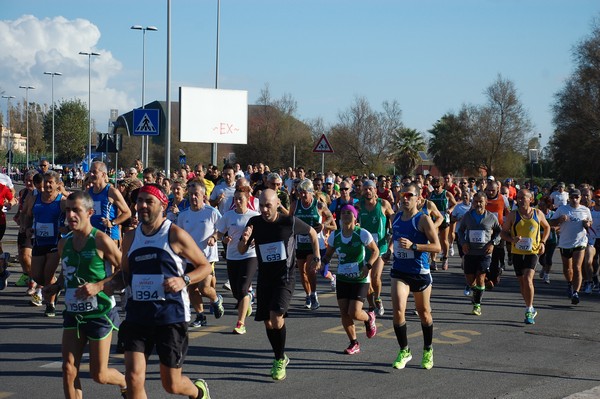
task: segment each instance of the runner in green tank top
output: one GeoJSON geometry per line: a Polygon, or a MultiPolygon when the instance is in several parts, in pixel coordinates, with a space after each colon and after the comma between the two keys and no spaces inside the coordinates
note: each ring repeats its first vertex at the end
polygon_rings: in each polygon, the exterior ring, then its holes
{"type": "Polygon", "coordinates": [[[376,262],[379,257],[379,250],[370,233],[365,229],[357,226],[356,221],[358,213],[354,206],[347,204],[340,209],[341,230],[332,233],[328,239],[328,247],[322,263],[329,262],[335,251],[339,260],[336,273],[337,277],[337,298],[343,327],[350,340],[350,345],[345,349],[344,354],[352,355],[360,352],[360,346],[356,334],[354,320],[365,322],[366,333],[368,338],[375,336],[377,329],[375,321],[376,317],[374,311],[365,312],[362,307],[369,290],[369,270],[372,270],[372,264],[376,262]],[[367,248],[370,255],[366,258],[367,248]]]}
{"type": "MultiPolygon", "coordinates": [[[[384,262],[381,258],[381,254],[385,254],[388,249],[388,239],[387,232],[390,225],[390,217],[394,215],[391,204],[386,200],[377,197],[377,189],[374,181],[370,180],[365,180],[363,184],[363,196],[358,204],[360,208],[359,213],[359,220],[360,226],[370,232],[379,249],[380,254],[374,263],[371,272],[371,287],[369,291],[368,300],[370,309],[374,309],[377,316],[383,316],[385,310],[380,296],[382,288],[381,275],[383,270],[384,262]]],[[[366,256],[370,256],[369,250],[366,256]]]]}
{"type": "MultiPolygon", "coordinates": [[[[114,299],[102,291],[112,278],[111,265],[120,265],[121,253],[112,239],[104,233],[93,228],[90,221],[94,206],[93,200],[86,191],[76,191],[67,198],[65,210],[66,221],[72,233],[58,242],[58,252],[61,259],[61,276],[57,282],[44,288],[49,296],[55,294],[61,289],[65,289],[65,301],[66,309],[64,314],[62,346],[63,360],[63,384],[65,398],[77,398],[83,396],[79,374],[79,366],[86,345],[89,341],[90,376],[95,380],[120,387],[122,396],[126,398],[126,384],[124,375],[117,370],[108,367],[112,332],[117,329],[116,325],[119,319],[117,311],[114,307],[114,299]]],[[[108,392],[104,396],[111,396],[108,392]]]]}

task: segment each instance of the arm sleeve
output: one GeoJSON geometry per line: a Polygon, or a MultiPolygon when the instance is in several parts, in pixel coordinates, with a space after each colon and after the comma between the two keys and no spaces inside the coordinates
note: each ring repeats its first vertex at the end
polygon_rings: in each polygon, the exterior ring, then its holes
{"type": "Polygon", "coordinates": [[[362,228],[361,227],[360,236],[361,240],[364,245],[366,246],[370,244],[370,243],[374,241],[371,233],[368,231],[362,228]]]}

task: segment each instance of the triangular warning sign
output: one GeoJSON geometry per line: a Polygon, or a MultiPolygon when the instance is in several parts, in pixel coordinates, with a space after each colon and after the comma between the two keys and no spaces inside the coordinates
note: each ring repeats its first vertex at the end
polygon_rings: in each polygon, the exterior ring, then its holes
{"type": "Polygon", "coordinates": [[[145,113],[142,119],[138,125],[135,130],[137,132],[155,132],[157,131],[147,113],[145,113]]]}
{"type": "Polygon", "coordinates": [[[323,134],[315,146],[313,150],[314,153],[334,153],[333,149],[327,139],[325,135],[326,134],[323,134]]]}

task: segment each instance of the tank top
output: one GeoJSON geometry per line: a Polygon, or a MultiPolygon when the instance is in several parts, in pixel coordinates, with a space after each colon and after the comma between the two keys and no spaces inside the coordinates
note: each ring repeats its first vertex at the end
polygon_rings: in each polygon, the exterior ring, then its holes
{"type": "Polygon", "coordinates": [[[114,297],[106,295],[103,291],[92,297],[83,300],[75,298],[75,290],[81,285],[85,283],[96,283],[110,276],[111,272],[111,267],[98,255],[96,245],[96,235],[99,229],[93,228],[88,236],[85,244],[81,251],[74,250],[72,234],[67,236],[63,250],[61,260],[62,274],[64,278],[66,312],[79,315],[85,319],[96,318],[104,315],[110,311],[115,305],[114,297]]]}
{"type": "Polygon", "coordinates": [[[120,239],[119,228],[117,225],[110,228],[106,226],[102,223],[102,218],[105,218],[111,221],[115,219],[117,215],[116,209],[113,203],[109,199],[110,184],[107,184],[103,190],[98,193],[94,193],[94,189],[90,188],[88,191],[94,203],[94,213],[91,217],[91,225],[109,235],[111,239],[116,240],[120,239]]]}
{"type": "Polygon", "coordinates": [[[431,192],[429,196],[429,200],[431,200],[437,207],[439,211],[443,214],[449,207],[449,201],[446,194],[447,192],[444,188],[441,193],[437,194],[435,192],[431,192]]]}
{"type": "Polygon", "coordinates": [[[360,202],[359,222],[361,227],[365,229],[371,233],[375,242],[376,242],[382,256],[388,249],[388,244],[386,238],[386,223],[387,219],[382,210],[382,203],[380,198],[377,198],[375,206],[370,212],[366,207],[365,201],[363,198],[360,202]]]}
{"type": "Polygon", "coordinates": [[[169,240],[171,221],[165,220],[158,231],[149,237],[143,233],[141,223],[136,229],[133,241],[127,254],[129,267],[129,285],[131,289],[130,298],[127,302],[126,311],[127,309],[126,320],[133,322],[140,325],[155,326],[186,322],[190,322],[190,303],[186,287],[177,293],[165,292],[163,285],[165,278],[184,276],[184,260],[172,250],[169,240]]]}
{"type": "MultiPolygon", "coordinates": [[[[317,203],[319,202],[314,197],[312,203],[308,207],[304,207],[301,200],[297,199],[294,215],[309,225],[309,226],[314,227],[321,223],[321,216],[318,210],[317,203]]],[[[310,235],[296,235],[297,245],[297,250],[304,251],[308,251],[312,250],[312,245],[310,235]]]]}
{"type": "Polygon", "coordinates": [[[392,268],[402,273],[415,274],[430,274],[429,263],[429,256],[427,252],[418,251],[414,251],[410,249],[402,249],[399,244],[400,238],[407,238],[412,242],[418,244],[427,244],[428,240],[425,234],[418,230],[418,225],[423,213],[419,211],[411,220],[404,221],[401,219],[403,212],[397,213],[392,225],[394,245],[394,258],[392,268]]]}
{"type": "Polygon", "coordinates": [[[44,203],[41,198],[42,193],[38,193],[33,207],[34,229],[34,246],[57,246],[60,236],[58,229],[63,223],[64,219],[64,215],[61,210],[61,206],[62,193],[59,193],[53,201],[49,203],[44,203]]]}
{"type": "Polygon", "coordinates": [[[523,237],[518,242],[511,245],[513,254],[528,255],[539,253],[540,239],[540,223],[535,209],[533,209],[533,216],[529,219],[525,218],[517,211],[515,215],[515,221],[512,227],[512,232],[514,236],[519,236],[523,237]]]}
{"type": "Polygon", "coordinates": [[[365,247],[361,239],[361,227],[356,226],[353,231],[349,241],[344,243],[341,229],[334,232],[334,247],[337,254],[339,262],[336,274],[336,278],[340,281],[355,283],[369,283],[368,277],[370,273],[364,278],[361,277],[365,256],[365,247]]]}

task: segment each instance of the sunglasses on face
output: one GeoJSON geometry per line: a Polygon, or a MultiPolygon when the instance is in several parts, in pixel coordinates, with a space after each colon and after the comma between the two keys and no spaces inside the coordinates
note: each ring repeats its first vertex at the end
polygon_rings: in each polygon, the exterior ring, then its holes
{"type": "Polygon", "coordinates": [[[347,191],[351,188],[345,187],[341,187],[340,190],[343,191],[347,191]]]}
{"type": "Polygon", "coordinates": [[[401,194],[403,195],[402,196],[407,199],[409,199],[415,196],[416,196],[416,194],[411,192],[406,192],[401,194]]]}

